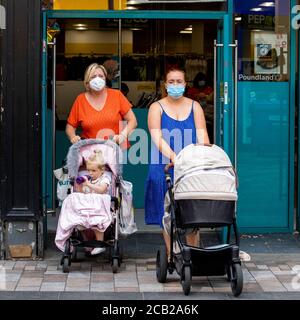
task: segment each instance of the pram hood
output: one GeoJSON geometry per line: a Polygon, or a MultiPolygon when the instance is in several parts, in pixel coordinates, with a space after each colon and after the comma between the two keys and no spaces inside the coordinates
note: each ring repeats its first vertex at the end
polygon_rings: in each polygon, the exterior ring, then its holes
{"type": "Polygon", "coordinates": [[[120,148],[114,141],[110,140],[88,139],[84,139],[86,140],[81,140],[74,144],[70,147],[67,156],[67,165],[68,171],[70,178],[75,178],[78,174],[79,167],[84,163],[95,150],[101,150],[106,163],[109,167],[112,172],[115,176],[122,175],[122,167],[121,163],[122,159],[122,154],[120,148]]]}
{"type": "Polygon", "coordinates": [[[210,146],[202,145],[189,145],[180,152],[175,159],[174,172],[174,197],[176,200],[185,199],[199,199],[222,200],[237,200],[236,177],[233,167],[229,158],[225,152],[219,147],[215,145],[210,146]]]}

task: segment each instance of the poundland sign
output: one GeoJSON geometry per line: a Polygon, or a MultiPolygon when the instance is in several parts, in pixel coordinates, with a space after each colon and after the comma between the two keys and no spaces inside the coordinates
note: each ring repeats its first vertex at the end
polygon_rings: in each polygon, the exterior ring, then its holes
{"type": "Polygon", "coordinates": [[[6,11],[4,6],[0,5],[0,29],[6,29],[6,11]]]}

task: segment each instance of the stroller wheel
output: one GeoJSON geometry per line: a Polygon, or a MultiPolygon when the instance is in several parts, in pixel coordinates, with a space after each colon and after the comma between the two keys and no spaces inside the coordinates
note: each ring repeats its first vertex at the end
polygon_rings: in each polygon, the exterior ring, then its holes
{"type": "Polygon", "coordinates": [[[240,295],[242,291],[243,287],[243,275],[241,265],[238,263],[236,263],[232,265],[232,273],[233,277],[231,280],[231,288],[234,295],[236,297],[240,295]]]}
{"type": "Polygon", "coordinates": [[[163,246],[157,251],[156,266],[156,271],[157,281],[161,283],[165,283],[166,282],[168,267],[168,262],[166,248],[167,247],[163,246]]]}
{"type": "Polygon", "coordinates": [[[185,266],[184,268],[183,266],[181,277],[181,283],[183,291],[185,295],[189,295],[191,287],[191,282],[192,278],[191,273],[191,267],[189,266],[185,266]]]}
{"type": "Polygon", "coordinates": [[[112,263],[112,269],[113,273],[117,273],[119,265],[119,259],[117,258],[113,258],[112,263]]]}
{"type": "Polygon", "coordinates": [[[70,265],[70,261],[69,257],[64,257],[62,261],[62,267],[63,273],[69,273],[70,265]]]}

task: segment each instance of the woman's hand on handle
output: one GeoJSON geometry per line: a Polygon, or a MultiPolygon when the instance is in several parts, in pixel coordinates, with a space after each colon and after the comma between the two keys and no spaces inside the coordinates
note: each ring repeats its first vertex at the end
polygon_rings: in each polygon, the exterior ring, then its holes
{"type": "Polygon", "coordinates": [[[175,163],[171,162],[165,166],[164,170],[165,174],[169,174],[168,173],[170,169],[170,168],[174,166],[174,164],[175,163]]]}
{"type": "Polygon", "coordinates": [[[114,135],[112,139],[114,142],[120,145],[121,144],[126,140],[126,137],[122,134],[118,134],[120,135],[114,135]]]}
{"type": "Polygon", "coordinates": [[[77,135],[75,136],[74,137],[70,139],[70,142],[73,144],[77,143],[80,139],[81,141],[81,137],[77,135]]]}
{"type": "Polygon", "coordinates": [[[66,131],[66,134],[72,144],[74,144],[80,140],[81,138],[80,136],[76,135],[76,128],[75,128],[68,123],[67,122],[65,133],[66,131]]]}

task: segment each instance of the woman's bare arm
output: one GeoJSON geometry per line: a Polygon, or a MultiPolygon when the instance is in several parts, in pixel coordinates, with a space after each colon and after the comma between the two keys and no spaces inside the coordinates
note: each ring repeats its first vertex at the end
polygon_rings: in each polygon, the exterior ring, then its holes
{"type": "Polygon", "coordinates": [[[194,104],[194,119],[196,130],[197,139],[197,143],[202,144],[208,144],[210,143],[209,138],[207,131],[206,124],[205,116],[202,108],[199,103],[195,101],[194,104]]]}
{"type": "Polygon", "coordinates": [[[134,113],[131,108],[124,116],[123,118],[127,123],[126,127],[120,132],[121,136],[122,134],[124,138],[128,138],[128,137],[137,126],[137,121],[134,113]]]}
{"type": "Polygon", "coordinates": [[[80,140],[80,136],[76,135],[76,128],[75,128],[69,124],[67,122],[65,133],[66,131],[66,134],[72,144],[73,144],[80,140]]]}

